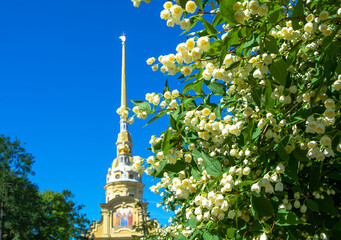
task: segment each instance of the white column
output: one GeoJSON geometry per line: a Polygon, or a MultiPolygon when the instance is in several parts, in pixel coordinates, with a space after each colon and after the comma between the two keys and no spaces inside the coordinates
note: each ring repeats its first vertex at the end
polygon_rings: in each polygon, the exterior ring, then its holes
{"type": "Polygon", "coordinates": [[[110,236],[109,229],[110,231],[109,223],[110,225],[109,218],[109,213],[107,210],[102,213],[103,219],[103,237],[110,237],[110,236]]]}

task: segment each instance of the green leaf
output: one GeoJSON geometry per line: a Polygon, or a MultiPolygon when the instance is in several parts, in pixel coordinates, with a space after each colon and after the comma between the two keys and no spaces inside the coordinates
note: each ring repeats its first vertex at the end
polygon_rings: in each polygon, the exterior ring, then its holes
{"type": "Polygon", "coordinates": [[[206,240],[212,240],[213,237],[212,234],[207,231],[205,231],[203,235],[203,239],[206,240]]]}
{"type": "MultiPolygon", "coordinates": [[[[297,2],[295,6],[294,7],[292,17],[295,18],[299,17],[303,17],[304,20],[305,15],[304,17],[303,1],[301,0],[297,0],[297,2]]],[[[299,24],[300,21],[302,21],[302,19],[297,18],[299,19],[292,19],[292,25],[294,30],[300,29],[302,27],[299,24]]]]}
{"type": "Polygon", "coordinates": [[[280,58],[280,59],[274,61],[270,66],[270,73],[281,85],[285,86],[287,76],[288,72],[287,68],[288,68],[286,61],[284,59],[280,58]]]}
{"type": "Polygon", "coordinates": [[[269,35],[267,35],[265,41],[265,49],[268,51],[272,53],[278,54],[279,52],[278,46],[276,40],[273,36],[269,35]]]}
{"type": "Polygon", "coordinates": [[[283,210],[279,210],[276,216],[276,225],[281,226],[285,226],[298,225],[303,223],[303,222],[294,212],[283,210]]]}
{"type": "Polygon", "coordinates": [[[192,218],[188,220],[188,224],[191,228],[195,228],[197,223],[196,216],[193,216],[192,218]]]}
{"type": "Polygon", "coordinates": [[[209,156],[204,153],[202,153],[202,156],[204,161],[204,165],[206,170],[209,175],[213,176],[217,176],[221,174],[222,170],[220,162],[216,159],[209,156]]]}
{"type": "Polygon", "coordinates": [[[232,228],[228,228],[226,232],[227,237],[231,239],[233,238],[235,234],[235,230],[232,228]]]}
{"type": "Polygon", "coordinates": [[[321,171],[321,167],[319,166],[312,166],[311,169],[309,184],[309,190],[312,191],[316,190],[318,189],[320,185],[321,171]]]}
{"type": "Polygon", "coordinates": [[[271,95],[273,91],[272,89],[272,85],[270,81],[268,80],[266,81],[265,98],[265,105],[266,109],[271,110],[269,109],[274,109],[274,99],[271,98],[271,95]]]}
{"type": "Polygon", "coordinates": [[[318,204],[313,200],[309,199],[307,199],[306,202],[307,207],[311,210],[315,212],[318,212],[319,210],[318,204]]]}
{"type": "Polygon", "coordinates": [[[215,109],[215,114],[217,119],[221,119],[221,104],[219,103],[217,107],[215,109]]]}
{"type": "Polygon", "coordinates": [[[280,9],[278,10],[277,10],[272,13],[268,16],[268,22],[271,23],[275,23],[279,21],[283,16],[283,11],[284,10],[280,9]]]}
{"type": "Polygon", "coordinates": [[[161,112],[160,112],[154,116],[153,117],[150,121],[147,121],[149,122],[145,125],[147,125],[153,122],[158,119],[164,115],[168,112],[173,111],[171,110],[165,110],[161,112]]]}
{"type": "Polygon", "coordinates": [[[144,101],[135,101],[131,100],[131,102],[135,105],[133,106],[138,106],[140,110],[149,112],[151,111],[151,107],[149,103],[144,101]]]}
{"type": "Polygon", "coordinates": [[[169,91],[168,79],[167,79],[163,90],[163,94],[168,91],[169,91]]]}
{"type": "Polygon", "coordinates": [[[176,238],[178,240],[187,240],[187,239],[183,234],[179,234],[176,238]]]}
{"type": "Polygon", "coordinates": [[[218,33],[218,32],[215,28],[214,26],[213,26],[206,20],[202,17],[199,18],[199,19],[202,23],[206,30],[208,34],[213,35],[218,33]]]}
{"type": "Polygon", "coordinates": [[[164,160],[160,161],[160,163],[159,170],[155,172],[157,173],[153,174],[155,179],[155,177],[160,177],[158,176],[162,174],[159,173],[162,173],[163,170],[167,164],[167,160],[164,160]]]}
{"type": "Polygon", "coordinates": [[[255,130],[252,136],[252,140],[256,140],[260,135],[262,133],[262,129],[258,128],[256,128],[256,132],[255,130]]]}
{"type": "Polygon", "coordinates": [[[192,168],[191,171],[191,175],[197,180],[201,180],[201,175],[199,171],[194,168],[192,168]]]}
{"type": "Polygon", "coordinates": [[[169,128],[166,129],[168,130],[164,133],[161,147],[164,154],[165,155],[169,154],[168,153],[169,148],[170,150],[170,135],[169,128]]]}
{"type": "Polygon", "coordinates": [[[212,22],[212,26],[216,26],[224,22],[224,20],[219,12],[215,15],[215,16],[212,22]]]}
{"type": "Polygon", "coordinates": [[[196,82],[186,84],[183,89],[183,93],[185,93],[193,89],[197,94],[201,94],[202,92],[202,88],[203,80],[198,80],[200,81],[194,81],[196,82]]]}
{"type": "Polygon", "coordinates": [[[261,87],[257,86],[253,87],[251,89],[251,95],[256,105],[259,107],[261,106],[261,101],[262,91],[261,87]]]}
{"type": "Polygon", "coordinates": [[[256,194],[252,194],[251,197],[251,210],[254,216],[272,216],[273,212],[273,208],[270,199],[268,198],[263,194],[256,196],[256,194]]]}
{"type": "Polygon", "coordinates": [[[249,41],[245,42],[244,47],[245,48],[251,48],[259,45],[259,36],[257,34],[253,34],[251,39],[249,41]]]}
{"type": "Polygon", "coordinates": [[[298,175],[298,162],[296,158],[289,158],[288,165],[287,165],[285,170],[285,174],[288,176],[297,183],[299,182],[298,175]]]}
{"type": "Polygon", "coordinates": [[[330,214],[335,216],[336,214],[337,216],[338,212],[335,207],[334,201],[332,197],[328,195],[324,195],[324,199],[318,199],[316,200],[318,204],[320,211],[322,211],[330,214]]]}
{"type": "Polygon", "coordinates": [[[177,122],[173,115],[173,114],[168,115],[170,116],[170,122],[171,126],[173,129],[177,129],[177,122]]]}
{"type": "Polygon", "coordinates": [[[217,82],[205,81],[205,83],[210,90],[211,90],[214,95],[225,96],[226,94],[226,85],[222,84],[217,82]]]}
{"type": "Polygon", "coordinates": [[[196,4],[199,8],[199,9],[203,9],[203,7],[202,0],[194,0],[196,4]]]}
{"type": "Polygon", "coordinates": [[[241,187],[251,185],[256,182],[254,181],[249,180],[247,181],[243,181],[236,185],[237,187],[241,187]]]}
{"type": "Polygon", "coordinates": [[[307,156],[307,151],[296,148],[292,153],[299,163],[300,162],[308,162],[309,160],[307,156]]]}
{"type": "Polygon", "coordinates": [[[186,3],[190,0],[180,0],[179,2],[181,7],[184,9],[185,9],[186,3]]]}
{"type": "Polygon", "coordinates": [[[339,181],[341,181],[341,172],[339,171],[334,171],[330,173],[327,175],[328,178],[333,179],[339,181]]]}
{"type": "Polygon", "coordinates": [[[219,240],[219,237],[217,235],[213,235],[213,236],[212,240],[219,240]]]}
{"type": "Polygon", "coordinates": [[[235,25],[236,23],[235,19],[234,18],[235,11],[233,9],[233,5],[239,0],[221,0],[220,3],[220,12],[222,15],[222,16],[227,23],[231,25],[235,25]]]}
{"type": "Polygon", "coordinates": [[[287,151],[286,152],[285,148],[282,143],[279,143],[278,145],[277,152],[279,156],[283,161],[287,162],[289,159],[289,157],[287,151]]]}
{"type": "Polygon", "coordinates": [[[340,231],[341,231],[341,221],[337,222],[334,226],[334,229],[340,231]]]}

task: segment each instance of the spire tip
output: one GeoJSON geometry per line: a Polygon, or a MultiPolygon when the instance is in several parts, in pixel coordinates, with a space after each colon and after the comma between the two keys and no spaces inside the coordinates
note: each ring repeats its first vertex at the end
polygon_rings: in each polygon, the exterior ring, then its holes
{"type": "Polygon", "coordinates": [[[122,41],[124,43],[126,41],[126,37],[123,32],[123,35],[119,37],[122,41]]]}

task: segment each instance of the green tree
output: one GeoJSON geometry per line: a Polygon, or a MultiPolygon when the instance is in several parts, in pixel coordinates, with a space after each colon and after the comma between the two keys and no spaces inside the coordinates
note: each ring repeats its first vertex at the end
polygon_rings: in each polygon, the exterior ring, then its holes
{"type": "Polygon", "coordinates": [[[47,214],[48,218],[48,224],[42,227],[39,232],[38,236],[42,239],[87,239],[84,234],[90,222],[85,215],[80,212],[83,207],[84,206],[75,204],[71,199],[73,194],[69,191],[65,189],[62,193],[50,191],[49,190],[42,193],[41,196],[47,206],[48,212],[47,214]]]}
{"type": "Polygon", "coordinates": [[[18,239],[19,240],[40,239],[44,240],[49,239],[86,239],[81,235],[85,232],[85,228],[89,222],[85,217],[85,215],[80,213],[82,206],[77,205],[70,199],[72,195],[70,191],[63,191],[62,193],[47,191],[43,193],[39,193],[37,186],[31,183],[28,177],[32,173],[33,156],[25,151],[18,140],[12,141],[7,137],[0,135],[0,236],[0,240],[18,239]]]}
{"type": "MultiPolygon", "coordinates": [[[[341,232],[340,210],[341,128],[341,62],[341,10],[339,1],[329,0],[280,0],[276,1],[262,0],[218,0],[214,1],[198,0],[166,1],[160,15],[170,27],[177,25],[187,33],[187,41],[177,44],[176,52],[146,60],[152,69],[173,75],[177,74],[183,85],[182,91],[170,90],[167,83],[162,93],[147,93],[145,101],[134,101],[133,116],[130,121],[137,117],[145,119],[148,114],[153,115],[148,124],[160,118],[169,118],[169,126],[158,136],[152,136],[151,143],[152,156],[146,159],[135,157],[133,168],[141,173],[146,169],[146,173],[160,178],[161,182],[150,188],[157,194],[162,194],[164,208],[175,212],[172,223],[164,229],[160,229],[158,238],[165,239],[307,239],[338,239],[341,232]]],[[[141,0],[133,0],[135,6],[139,7],[141,0]]]]}

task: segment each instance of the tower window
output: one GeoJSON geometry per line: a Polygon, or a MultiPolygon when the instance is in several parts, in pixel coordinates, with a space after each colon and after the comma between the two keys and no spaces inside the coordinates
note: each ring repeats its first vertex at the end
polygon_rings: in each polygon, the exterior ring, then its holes
{"type": "Polygon", "coordinates": [[[120,197],[120,195],[115,195],[115,199],[116,198],[120,197]]]}
{"type": "Polygon", "coordinates": [[[134,194],[129,194],[130,197],[134,197],[134,194]]]}
{"type": "Polygon", "coordinates": [[[120,177],[120,175],[118,174],[114,177],[117,179],[121,178],[120,177]]]}
{"type": "Polygon", "coordinates": [[[133,174],[129,174],[129,179],[133,179],[134,177],[134,175],[133,174]]]}

